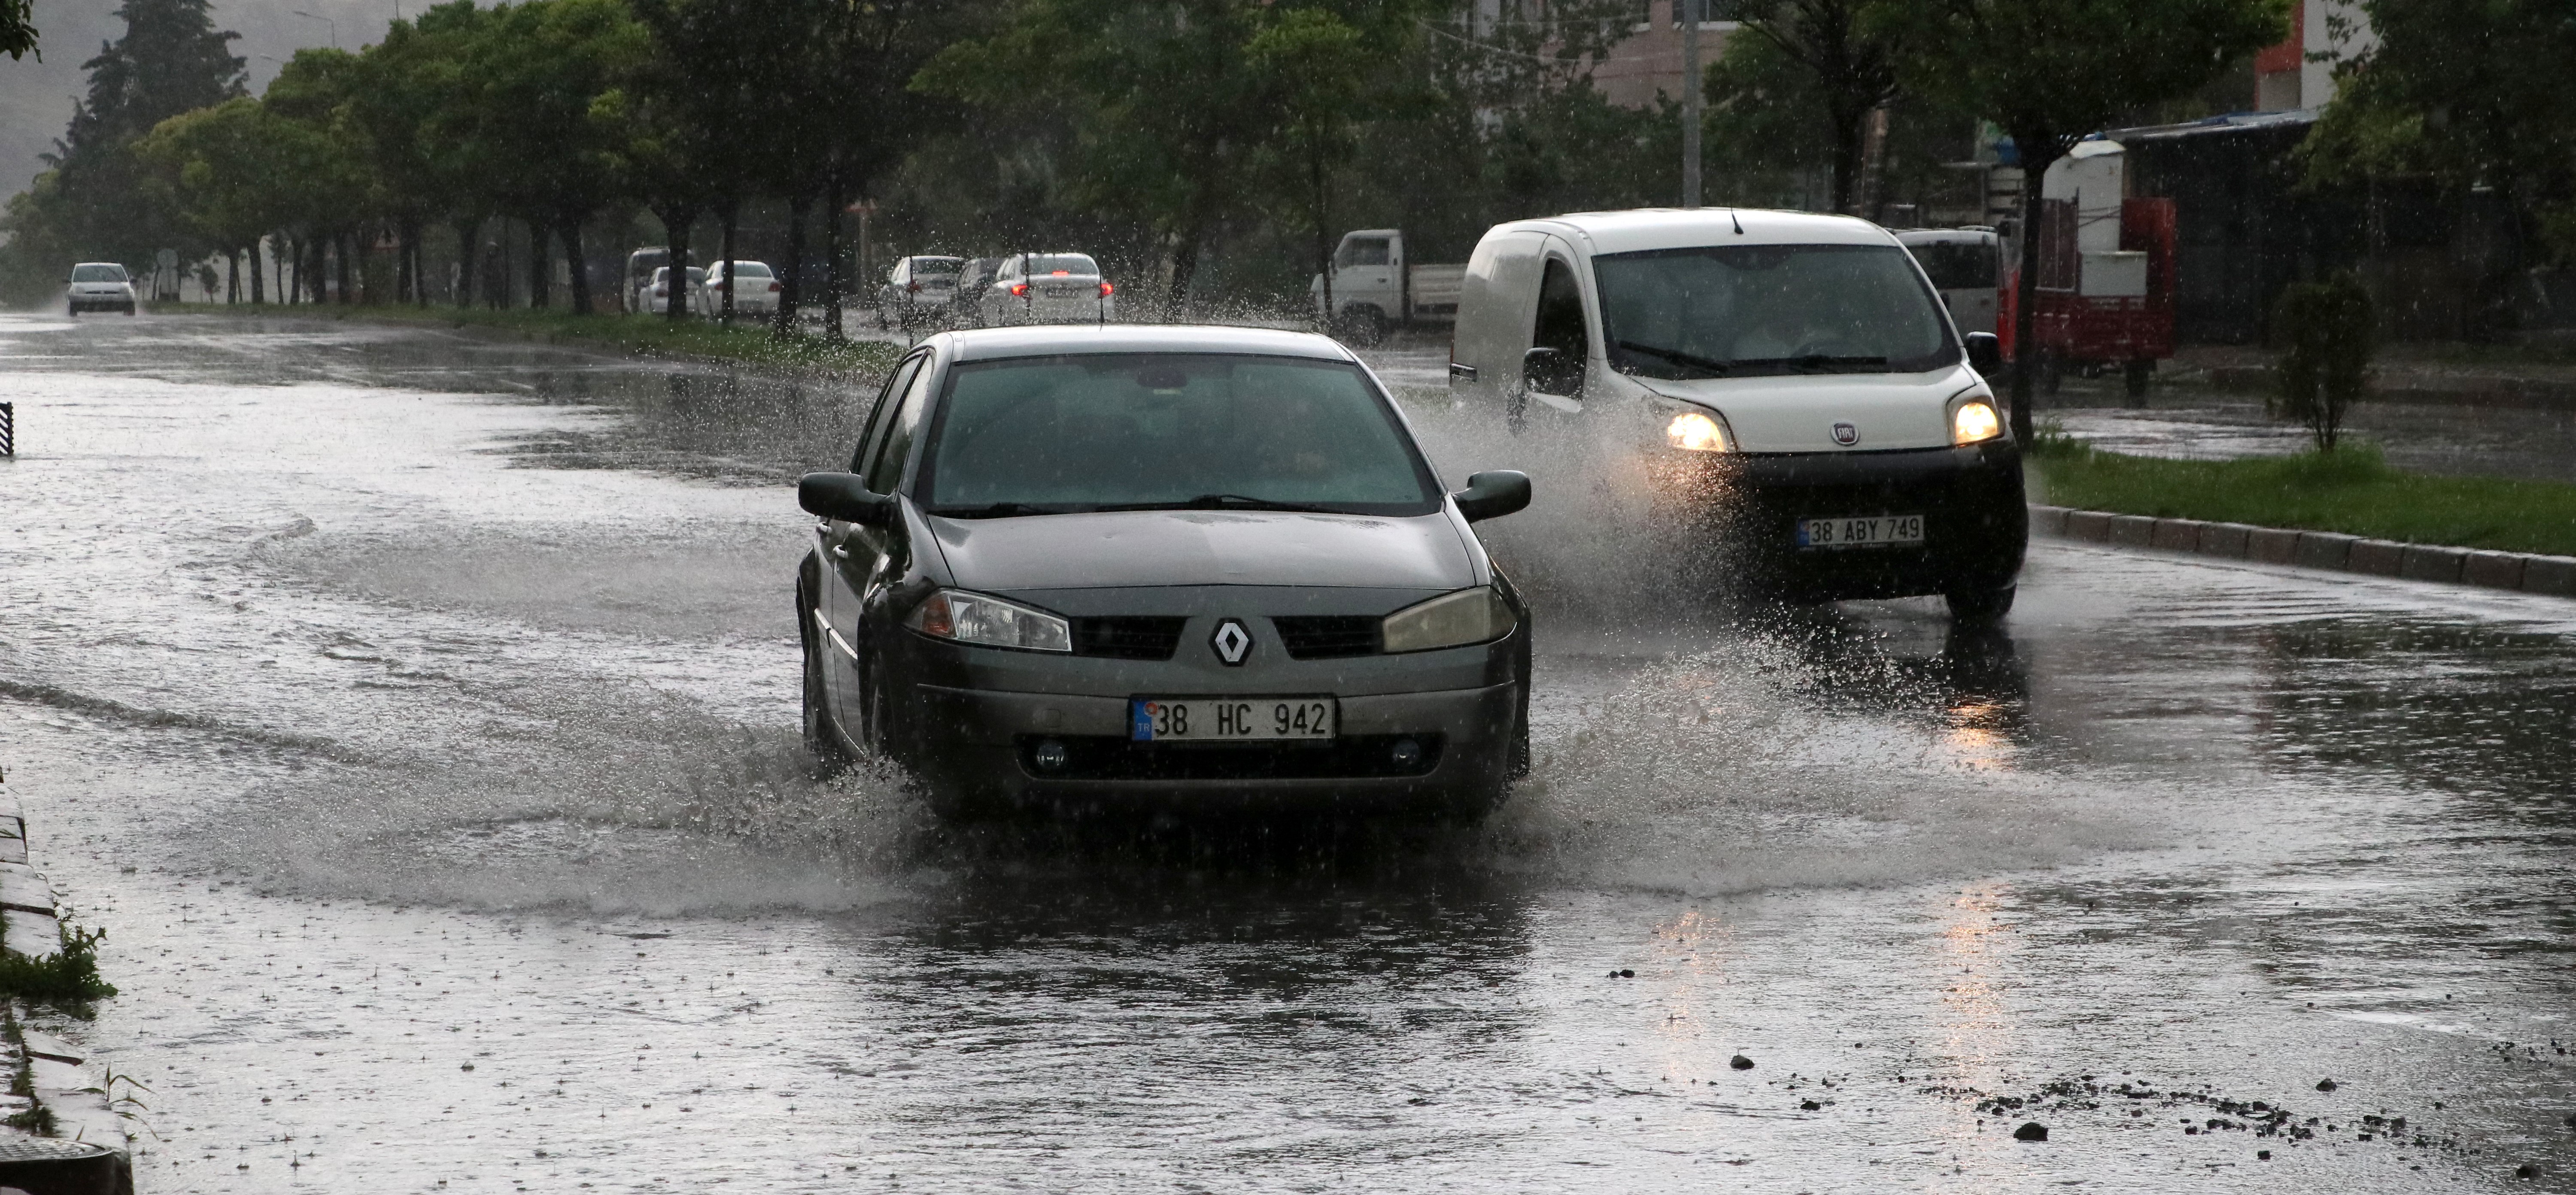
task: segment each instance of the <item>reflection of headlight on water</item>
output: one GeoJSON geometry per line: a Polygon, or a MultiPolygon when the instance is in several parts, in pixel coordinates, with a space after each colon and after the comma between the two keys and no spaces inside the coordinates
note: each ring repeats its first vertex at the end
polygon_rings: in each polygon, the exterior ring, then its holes
{"type": "Polygon", "coordinates": [[[1725,434],[1717,422],[1708,415],[1697,412],[1686,412],[1674,417],[1666,429],[1667,440],[1671,447],[1686,451],[1723,452],[1729,450],[1725,434]]]}

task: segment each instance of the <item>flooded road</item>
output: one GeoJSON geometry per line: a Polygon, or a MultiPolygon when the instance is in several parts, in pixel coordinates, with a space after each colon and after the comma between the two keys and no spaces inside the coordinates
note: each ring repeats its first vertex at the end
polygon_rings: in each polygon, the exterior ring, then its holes
{"type": "Polygon", "coordinates": [[[3,319],[0,337],[22,454],[0,471],[0,769],[121,996],[43,1025],[150,1088],[135,1128],[143,1192],[1151,1190],[2576,1190],[2576,800],[2576,603],[2040,542],[2005,634],[1953,637],[1933,600],[1745,617],[1687,599],[1612,491],[1431,394],[1411,406],[1444,475],[1517,464],[1537,478],[1539,505],[1487,528],[1538,603],[1537,769],[1494,823],[1470,833],[1364,822],[1188,821],[942,829],[883,774],[814,783],[798,746],[791,572],[807,531],[788,482],[847,456],[860,387],[771,381],[411,330],[201,319],[3,319]]]}

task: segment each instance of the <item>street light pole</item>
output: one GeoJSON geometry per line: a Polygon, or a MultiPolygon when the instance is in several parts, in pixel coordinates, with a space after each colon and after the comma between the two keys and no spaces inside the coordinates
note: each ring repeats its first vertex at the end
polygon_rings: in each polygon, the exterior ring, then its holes
{"type": "Polygon", "coordinates": [[[1698,209],[1702,196],[1702,175],[1701,114],[1702,90],[1699,38],[1703,0],[1672,0],[1682,18],[1683,94],[1682,113],[1683,121],[1682,208],[1698,209]]]}
{"type": "Polygon", "coordinates": [[[322,16],[303,10],[292,10],[292,14],[304,18],[323,21],[329,29],[329,34],[332,48],[337,49],[336,26],[336,21],[326,16],[322,16]]]}

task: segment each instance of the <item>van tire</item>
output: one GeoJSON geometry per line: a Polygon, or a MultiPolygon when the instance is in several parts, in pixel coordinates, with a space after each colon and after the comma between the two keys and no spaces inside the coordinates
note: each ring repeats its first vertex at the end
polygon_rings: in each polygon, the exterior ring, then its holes
{"type": "Polygon", "coordinates": [[[2017,594],[2017,584],[2008,584],[1998,588],[1967,588],[1948,591],[1944,595],[1954,626],[1990,626],[2002,620],[2013,607],[2017,594]]]}

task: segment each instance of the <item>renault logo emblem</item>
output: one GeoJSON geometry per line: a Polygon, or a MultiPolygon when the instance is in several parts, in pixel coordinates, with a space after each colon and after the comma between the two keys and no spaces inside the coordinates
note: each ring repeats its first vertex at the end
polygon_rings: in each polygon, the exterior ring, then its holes
{"type": "Polygon", "coordinates": [[[1833,425],[1832,432],[1835,443],[1844,446],[1852,446],[1858,442],[1859,434],[1856,425],[1846,422],[1838,422],[1833,425]]]}
{"type": "Polygon", "coordinates": [[[1240,620],[1229,618],[1221,621],[1211,638],[1211,645],[1221,661],[1228,666],[1241,666],[1246,660],[1253,644],[1252,636],[1240,620]]]}

